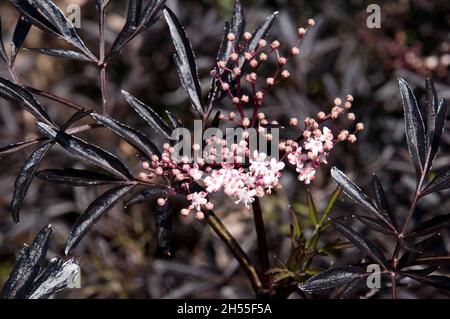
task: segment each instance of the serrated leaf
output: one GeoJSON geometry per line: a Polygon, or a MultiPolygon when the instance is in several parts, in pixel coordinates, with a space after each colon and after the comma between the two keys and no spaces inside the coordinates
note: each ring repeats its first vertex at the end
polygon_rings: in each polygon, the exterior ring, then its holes
{"type": "Polygon", "coordinates": [[[396,230],[398,229],[397,223],[392,211],[387,200],[385,193],[381,184],[379,180],[375,174],[373,176],[373,186],[375,198],[376,206],[380,213],[384,218],[383,220],[385,223],[389,223],[390,226],[396,230]]]}
{"type": "Polygon", "coordinates": [[[165,7],[163,11],[166,20],[170,30],[171,35],[176,51],[175,56],[175,60],[178,70],[182,86],[186,91],[190,99],[192,105],[194,109],[200,116],[204,116],[204,108],[202,95],[194,53],[191,45],[184,30],[184,29],[176,16],[169,8],[165,7]]]}
{"type": "Polygon", "coordinates": [[[29,91],[22,87],[6,79],[0,77],[0,95],[4,98],[18,102],[24,106],[26,110],[32,114],[36,118],[41,121],[53,126],[54,125],[48,115],[46,111],[37,101],[29,91]]]}
{"type": "Polygon", "coordinates": [[[122,91],[123,96],[129,104],[148,124],[165,139],[170,139],[171,131],[170,127],[168,126],[154,110],[137,99],[127,92],[126,91],[122,91]]]}
{"type": "Polygon", "coordinates": [[[308,190],[307,189],[307,194],[308,210],[309,218],[312,223],[314,226],[318,226],[318,215],[316,207],[310,191],[308,190]]]}
{"type": "Polygon", "coordinates": [[[24,245],[19,252],[16,262],[10,276],[4,286],[2,293],[2,298],[24,298],[28,290],[31,286],[34,280],[39,273],[40,265],[43,261],[47,253],[49,240],[52,232],[51,226],[49,225],[43,228],[38,234],[30,246],[24,245]]]}
{"type": "Polygon", "coordinates": [[[421,283],[424,284],[437,288],[446,290],[450,290],[450,278],[445,276],[437,275],[420,276],[410,272],[402,272],[402,275],[404,275],[421,283]]]}
{"type": "Polygon", "coordinates": [[[133,178],[127,167],[116,157],[110,153],[94,145],[88,143],[79,138],[58,130],[42,123],[38,123],[38,129],[46,136],[56,142],[73,155],[79,158],[105,170],[125,180],[133,178]]]}
{"type": "Polygon", "coordinates": [[[341,188],[344,193],[357,204],[369,211],[379,216],[379,214],[376,208],[372,203],[368,196],[352,181],[341,171],[335,167],[332,167],[331,171],[331,175],[334,180],[341,188]]]}
{"type": "Polygon", "coordinates": [[[95,172],[70,168],[64,168],[63,170],[53,169],[48,169],[40,171],[36,173],[36,177],[47,182],[61,184],[76,186],[93,186],[120,183],[124,181],[112,177],[95,172]]]}
{"type": "Polygon", "coordinates": [[[416,170],[417,179],[419,179],[423,172],[425,167],[426,155],[426,135],[424,122],[420,110],[413,92],[411,88],[405,80],[399,78],[400,89],[404,111],[405,123],[405,131],[409,152],[416,170]]]}
{"type": "Polygon", "coordinates": [[[120,136],[137,150],[147,157],[149,159],[154,155],[160,155],[158,148],[143,134],[137,130],[130,127],[112,118],[102,115],[95,113],[91,114],[95,119],[114,132],[120,136]]]}
{"type": "Polygon", "coordinates": [[[438,191],[445,189],[450,188],[450,167],[448,167],[438,172],[436,175],[426,187],[421,191],[420,195],[422,196],[438,191]]]}
{"type": "Polygon", "coordinates": [[[69,255],[87,233],[104,214],[109,210],[127,193],[136,185],[132,185],[118,186],[118,187],[111,189],[101,195],[93,202],[89,206],[85,212],[78,218],[73,227],[66,243],[65,254],[69,255]]]}
{"type": "Polygon", "coordinates": [[[62,58],[67,58],[69,59],[82,61],[93,62],[89,57],[82,53],[75,51],[66,49],[50,48],[27,48],[27,51],[29,51],[45,55],[62,58]]]}
{"type": "Polygon", "coordinates": [[[348,284],[354,280],[368,275],[363,268],[359,267],[351,266],[346,266],[344,267],[339,267],[331,268],[320,273],[310,278],[303,283],[302,282],[299,286],[300,289],[306,292],[311,293],[330,290],[348,284]]]}
{"type": "Polygon", "coordinates": [[[125,208],[131,207],[131,206],[152,200],[158,197],[161,197],[167,193],[167,187],[165,187],[158,185],[153,185],[131,196],[129,200],[125,202],[124,207],[125,208]]]}
{"type": "Polygon", "coordinates": [[[448,215],[443,215],[437,216],[420,224],[414,229],[410,232],[405,235],[405,237],[419,237],[435,233],[447,228],[450,228],[450,214],[446,214],[448,215]]]}
{"type": "Polygon", "coordinates": [[[33,0],[34,4],[38,7],[45,16],[56,28],[61,35],[64,40],[76,47],[86,55],[93,61],[97,61],[96,57],[95,57],[85,45],[77,33],[76,30],[70,21],[66,18],[64,14],[52,1],[48,0],[33,0]]]}
{"type": "Polygon", "coordinates": [[[49,263],[41,275],[36,280],[27,296],[27,299],[47,299],[57,292],[67,287],[74,282],[76,278],[80,275],[80,268],[73,258],[70,259],[63,263],[59,258],[55,257],[49,263]]]}
{"type": "Polygon", "coordinates": [[[32,180],[37,169],[39,165],[45,156],[53,145],[53,143],[45,143],[37,148],[26,160],[22,168],[15,181],[14,188],[13,196],[11,204],[11,211],[14,222],[19,223],[20,219],[20,210],[24,199],[32,180]]]}
{"type": "Polygon", "coordinates": [[[51,22],[38,11],[34,4],[30,4],[28,0],[10,0],[10,2],[28,22],[37,27],[52,34],[57,36],[61,36],[61,34],[54,24],[51,22]]]}
{"type": "Polygon", "coordinates": [[[13,65],[18,53],[24,42],[30,30],[32,25],[21,15],[18,20],[16,26],[14,30],[13,37],[11,45],[11,60],[10,64],[13,65]]]}
{"type": "Polygon", "coordinates": [[[340,221],[336,220],[331,220],[332,223],[338,231],[342,234],[351,242],[365,254],[369,256],[383,267],[386,269],[389,269],[389,264],[385,257],[379,248],[372,242],[367,239],[350,227],[346,225],[340,221]]]}

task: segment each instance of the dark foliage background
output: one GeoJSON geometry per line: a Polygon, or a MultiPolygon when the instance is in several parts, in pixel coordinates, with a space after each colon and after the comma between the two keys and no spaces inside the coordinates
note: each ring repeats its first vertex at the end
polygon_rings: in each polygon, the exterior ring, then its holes
{"type": "MultiPolygon", "coordinates": [[[[316,26],[303,43],[301,56],[290,68],[292,78],[270,96],[264,111],[275,119],[285,121],[292,116],[300,118],[329,107],[334,97],[351,93],[355,96],[354,113],[363,119],[366,128],[356,144],[338,147],[330,160],[368,192],[372,174],[377,172],[398,216],[405,216],[415,180],[404,137],[403,111],[401,106],[397,78],[402,77],[417,88],[416,93],[423,98],[424,77],[433,76],[439,96],[450,98],[450,3],[445,0],[379,1],[382,13],[382,29],[368,29],[365,22],[367,15],[365,1],[347,1],[249,0],[243,2],[247,9],[248,22],[253,26],[273,10],[280,10],[281,16],[270,34],[288,47],[294,45],[296,28],[312,16],[316,19],[316,26]]],[[[118,205],[105,217],[85,239],[75,253],[81,260],[83,289],[66,290],[58,297],[77,298],[232,298],[252,297],[252,292],[237,263],[205,224],[191,219],[174,218],[173,243],[175,253],[172,259],[155,257],[156,245],[150,204],[124,210],[118,205]]],[[[13,225],[9,209],[14,180],[29,149],[0,159],[0,287],[6,279],[14,262],[14,255],[21,243],[31,241],[42,226],[49,223],[53,225],[54,235],[49,255],[63,255],[64,242],[75,219],[101,193],[102,188],[77,188],[51,185],[35,179],[27,194],[20,225],[13,225]]],[[[127,106],[120,93],[122,88],[158,110],[170,109],[188,124],[191,117],[187,99],[179,84],[178,76],[172,60],[173,48],[166,23],[162,20],[149,30],[136,38],[109,70],[109,90],[113,116],[148,133],[148,128],[127,106]]],[[[99,80],[94,66],[22,51],[17,58],[17,72],[27,85],[64,97],[94,110],[101,110],[99,80]]],[[[167,1],[185,25],[197,57],[201,81],[206,87],[209,83],[209,74],[220,40],[224,20],[230,16],[232,0],[167,1]]],[[[285,236],[289,223],[288,203],[293,202],[296,209],[307,214],[305,189],[297,185],[294,174],[285,176],[283,192],[263,200],[272,255],[283,259],[291,243],[285,236]]],[[[34,121],[28,114],[2,99],[0,103],[0,140],[2,145],[36,137],[38,133],[34,121]]],[[[216,198],[217,213],[253,258],[256,245],[250,212],[234,210],[233,205],[216,198]]],[[[93,2],[85,0],[54,1],[62,8],[74,2],[82,6],[82,29],[78,31],[90,48],[97,48],[97,19],[93,2]]],[[[139,164],[132,149],[104,128],[85,134],[84,138],[115,152],[129,163],[139,164]]],[[[416,218],[421,218],[449,212],[449,193],[444,191],[424,198],[416,218]]],[[[113,1],[108,14],[107,40],[111,44],[124,22],[126,1],[113,1]]],[[[313,186],[313,195],[320,209],[335,187],[325,168],[313,186]]],[[[339,254],[318,259],[317,267],[358,262],[361,254],[355,249],[348,249],[339,254]]],[[[61,151],[53,151],[40,168],[81,167],[79,162],[61,151]]],[[[33,27],[24,47],[60,47],[65,45],[33,27]]],[[[17,12],[5,0],[0,3],[4,39],[9,39],[17,19],[17,12]]],[[[399,297],[414,298],[444,298],[450,295],[433,289],[414,286],[400,292],[399,297]]],[[[435,169],[449,164],[450,122],[446,123],[440,155],[435,162],[435,169]]],[[[68,118],[68,110],[53,102],[40,98],[54,118],[68,118]]],[[[349,215],[355,212],[355,207],[343,198],[330,216],[349,215]]],[[[450,235],[447,231],[441,251],[450,250],[450,235]]],[[[335,231],[320,239],[330,243],[339,236],[335,231]]],[[[377,234],[376,242],[383,246],[384,236],[377,234]]],[[[375,292],[377,298],[389,297],[389,293],[375,292]]],[[[0,76],[8,77],[7,70],[1,65],[0,76]]],[[[360,225],[362,232],[371,232],[360,225]]]]}

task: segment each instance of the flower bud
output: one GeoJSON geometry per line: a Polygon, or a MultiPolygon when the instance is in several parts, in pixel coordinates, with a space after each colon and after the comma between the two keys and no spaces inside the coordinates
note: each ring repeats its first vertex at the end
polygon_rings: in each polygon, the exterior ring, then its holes
{"type": "Polygon", "coordinates": [[[355,143],[357,139],[355,135],[354,134],[350,134],[347,139],[349,139],[347,140],[351,143],[355,143]]]}
{"type": "Polygon", "coordinates": [[[326,116],[326,114],[325,113],[321,111],[322,112],[318,112],[317,114],[317,118],[320,120],[323,120],[326,116]]]}
{"type": "Polygon", "coordinates": [[[166,203],[166,199],[162,198],[158,198],[157,203],[159,206],[164,206],[166,203]]]}
{"type": "Polygon", "coordinates": [[[278,60],[279,65],[283,65],[282,66],[286,64],[287,60],[285,57],[280,57],[278,60]]]}
{"type": "Polygon", "coordinates": [[[259,91],[257,92],[256,92],[255,96],[257,100],[261,100],[265,97],[264,96],[263,92],[259,91]]]}
{"type": "Polygon", "coordinates": [[[229,90],[230,87],[228,83],[222,83],[222,90],[226,91],[229,90]]]}
{"type": "Polygon", "coordinates": [[[283,70],[281,74],[282,78],[286,79],[289,78],[290,74],[288,70],[283,70]]]}
{"type": "Polygon", "coordinates": [[[245,32],[243,36],[244,40],[248,41],[252,38],[252,34],[249,32],[245,32]]]}
{"type": "Polygon", "coordinates": [[[275,83],[275,81],[273,77],[270,77],[266,79],[266,82],[268,86],[273,86],[275,83]]]}
{"type": "Polygon", "coordinates": [[[290,121],[290,125],[295,126],[299,125],[298,124],[298,119],[296,118],[291,118],[290,121]]]}
{"type": "Polygon", "coordinates": [[[256,68],[258,65],[258,61],[256,59],[252,59],[250,62],[250,65],[252,68],[256,68]]]}
{"type": "Polygon", "coordinates": [[[355,119],[355,114],[353,113],[348,113],[347,115],[347,119],[350,121],[354,121],[355,119]]]}
{"type": "Polygon", "coordinates": [[[229,41],[234,41],[235,39],[235,35],[232,33],[228,33],[227,38],[229,41]]]}
{"type": "Polygon", "coordinates": [[[356,129],[357,131],[361,131],[364,130],[364,124],[360,122],[356,124],[356,129]]]}
{"type": "Polygon", "coordinates": [[[267,54],[263,53],[261,53],[259,57],[262,62],[266,61],[268,58],[267,54]]]}
{"type": "Polygon", "coordinates": [[[280,46],[280,42],[276,40],[271,43],[271,48],[274,49],[274,50],[279,48],[280,46]]]}
{"type": "Polygon", "coordinates": [[[310,26],[314,26],[315,24],[315,20],[311,18],[309,19],[308,20],[308,25],[310,26]]]}
{"type": "Polygon", "coordinates": [[[232,53],[230,56],[230,60],[233,61],[237,61],[239,59],[239,55],[236,53],[232,53]]]}
{"type": "Polygon", "coordinates": [[[185,208],[181,210],[181,214],[184,216],[188,216],[190,211],[188,211],[190,210],[185,208]]]}
{"type": "Polygon", "coordinates": [[[296,56],[300,54],[300,49],[297,47],[293,47],[291,50],[291,54],[294,56],[296,56]]]}
{"type": "Polygon", "coordinates": [[[241,101],[245,103],[248,103],[249,101],[249,97],[246,95],[244,95],[241,97],[241,101]]]}

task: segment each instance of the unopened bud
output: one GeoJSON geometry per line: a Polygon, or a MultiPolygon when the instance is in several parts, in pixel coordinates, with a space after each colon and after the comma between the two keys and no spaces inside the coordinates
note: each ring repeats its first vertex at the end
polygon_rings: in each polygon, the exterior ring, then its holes
{"type": "Polygon", "coordinates": [[[294,126],[298,125],[298,119],[296,118],[291,118],[290,121],[290,125],[294,126]]]}
{"type": "Polygon", "coordinates": [[[245,32],[243,36],[244,40],[248,41],[252,38],[252,34],[249,32],[245,32]]]}
{"type": "Polygon", "coordinates": [[[229,41],[234,41],[235,39],[235,35],[232,33],[228,33],[227,38],[229,41]]]}
{"type": "Polygon", "coordinates": [[[292,55],[296,56],[300,54],[300,49],[297,47],[293,47],[291,50],[292,55]]]}
{"type": "Polygon", "coordinates": [[[276,40],[271,43],[271,48],[274,49],[274,50],[279,48],[280,46],[280,42],[276,40]]]}
{"type": "Polygon", "coordinates": [[[166,203],[166,199],[162,198],[158,198],[157,203],[159,206],[164,206],[166,203]]]}
{"type": "Polygon", "coordinates": [[[288,70],[283,70],[281,74],[282,78],[287,79],[285,78],[289,78],[290,74],[288,70]]]}
{"type": "Polygon", "coordinates": [[[268,86],[272,86],[276,83],[275,82],[274,78],[270,77],[266,79],[266,82],[268,86]]]}

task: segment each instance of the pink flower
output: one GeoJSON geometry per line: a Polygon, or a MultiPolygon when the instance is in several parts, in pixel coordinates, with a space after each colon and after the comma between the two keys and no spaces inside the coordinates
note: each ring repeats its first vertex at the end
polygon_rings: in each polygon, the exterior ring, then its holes
{"type": "Polygon", "coordinates": [[[311,137],[305,141],[304,146],[305,149],[310,151],[316,156],[324,151],[323,144],[323,143],[320,138],[314,137],[315,138],[311,137]]]}
{"type": "Polygon", "coordinates": [[[192,202],[191,203],[188,208],[191,210],[195,209],[197,212],[201,212],[201,209],[203,205],[207,204],[208,200],[207,202],[206,196],[207,198],[207,193],[205,192],[195,192],[188,195],[187,194],[187,199],[192,202]]]}
{"type": "Polygon", "coordinates": [[[298,179],[306,184],[310,184],[315,178],[315,176],[316,170],[311,166],[313,165],[307,164],[309,165],[305,165],[301,170],[300,168],[298,179]]]}

